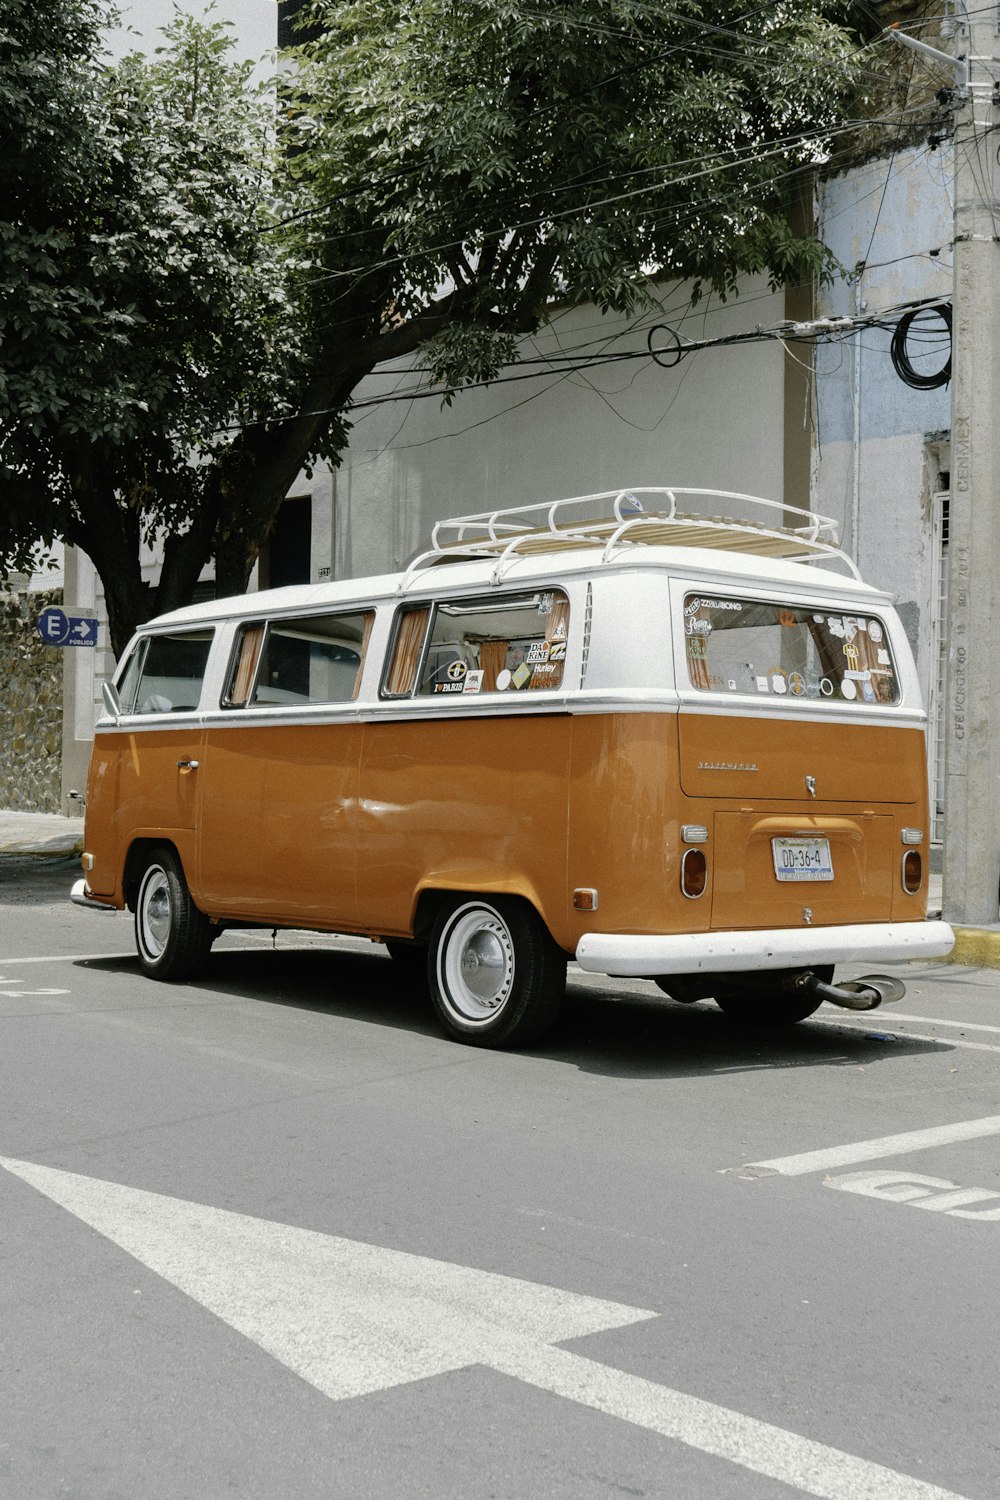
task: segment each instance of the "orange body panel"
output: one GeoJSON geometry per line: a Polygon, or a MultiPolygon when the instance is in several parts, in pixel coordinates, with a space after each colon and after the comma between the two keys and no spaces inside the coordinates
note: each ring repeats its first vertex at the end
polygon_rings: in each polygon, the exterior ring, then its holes
{"type": "Polygon", "coordinates": [[[199,777],[198,867],[188,874],[195,902],[210,914],[305,925],[352,927],[356,922],[357,822],[358,776],[364,726],[359,724],[237,725],[208,729],[199,777]]]}
{"type": "Polygon", "coordinates": [[[559,942],[564,940],[568,905],[566,833],[570,748],[574,722],[568,715],[512,716],[500,718],[454,717],[366,724],[357,826],[359,915],[364,929],[385,934],[410,932],[419,892],[430,888],[523,894],[535,904],[559,942]]]}
{"type": "Polygon", "coordinates": [[[927,909],[924,892],[908,897],[900,883],[903,825],[927,829],[925,735],[917,729],[742,716],[688,714],[679,717],[680,779],[691,798],[691,819],[708,825],[713,835],[710,863],[713,929],[801,926],[807,917],[811,926],[920,919],[927,909]],[[829,839],[834,881],[780,882],[774,873],[772,838],[812,833],[829,839]],[[813,779],[815,797],[808,791],[806,776],[813,779]]]}
{"type": "Polygon", "coordinates": [[[215,917],[392,936],[410,934],[422,890],[520,893],[536,906],[558,943],[571,952],[584,932],[649,934],[802,925],[806,907],[813,925],[922,918],[926,893],[906,896],[899,881],[902,826],[927,827],[923,734],[916,729],[730,716],[640,713],[419,716],[324,724],[215,724],[206,729],[99,733],[95,743],[87,818],[87,848],[95,857],[90,889],[122,904],[122,871],[133,838],[163,837],[178,845],[196,904],[215,917]],[[774,875],[771,838],[810,831],[828,837],[836,876],[832,882],[779,882],[774,875]],[[708,888],[700,900],[685,899],[678,878],[684,824],[707,827],[708,888]],[[596,912],[574,911],[571,894],[579,886],[598,890],[596,912]],[[808,796],[804,776],[816,776],[817,797],[808,796]],[[197,772],[177,768],[184,758],[199,759],[197,772]],[[757,764],[757,771],[725,770],[725,764],[757,764]]]}
{"type": "Polygon", "coordinates": [[[865,807],[888,803],[918,803],[926,794],[926,769],[923,734],[918,730],[863,723],[811,722],[805,715],[800,719],[684,712],[679,718],[680,778],[683,791],[691,797],[739,799],[756,803],[765,800],[799,803],[808,800],[804,777],[814,776],[818,801],[849,802],[865,807]]]}
{"type": "Polygon", "coordinates": [[[130,846],[138,838],[161,838],[176,845],[188,870],[193,864],[198,789],[197,772],[178,766],[178,761],[201,758],[202,734],[197,730],[178,728],[153,733],[102,732],[95,737],[88,782],[86,845],[95,860],[87,881],[94,894],[121,897],[124,862],[130,846]]]}

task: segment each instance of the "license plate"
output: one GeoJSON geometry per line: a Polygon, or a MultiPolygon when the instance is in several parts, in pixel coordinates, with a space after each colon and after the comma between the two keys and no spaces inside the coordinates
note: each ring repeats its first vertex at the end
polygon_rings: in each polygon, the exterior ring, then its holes
{"type": "Polygon", "coordinates": [[[786,838],[772,838],[772,847],[775,873],[778,881],[832,881],[834,876],[828,839],[824,837],[810,838],[786,838]]]}

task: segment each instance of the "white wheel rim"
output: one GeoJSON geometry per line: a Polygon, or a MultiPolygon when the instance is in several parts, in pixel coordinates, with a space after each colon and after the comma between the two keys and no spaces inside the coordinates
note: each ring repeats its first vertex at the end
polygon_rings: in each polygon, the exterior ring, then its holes
{"type": "Polygon", "coordinates": [[[139,919],[138,928],[139,937],[145,956],[154,961],[161,957],[170,935],[172,913],[168,880],[165,872],[159,865],[149,868],[144,878],[140,894],[138,910],[139,919]]]}
{"type": "Polygon", "coordinates": [[[507,926],[493,909],[478,904],[462,908],[454,914],[439,943],[437,959],[437,972],[440,993],[448,1010],[465,1025],[484,1025],[494,1020],[507,1002],[513,987],[515,968],[513,944],[507,926]]]}

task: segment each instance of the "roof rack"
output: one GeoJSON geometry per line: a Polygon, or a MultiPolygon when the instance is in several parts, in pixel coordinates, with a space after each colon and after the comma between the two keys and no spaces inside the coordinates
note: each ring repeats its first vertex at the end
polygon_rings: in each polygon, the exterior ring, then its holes
{"type": "Polygon", "coordinates": [[[601,545],[601,564],[612,562],[633,545],[697,546],[755,555],[842,563],[857,580],[861,576],[853,560],[837,544],[837,527],[833,518],[760,497],[733,492],[694,488],[638,487],[502,509],[440,521],[434,526],[430,547],[411,562],[400,581],[399,590],[404,591],[416,574],[439,563],[477,558],[497,558],[490,581],[499,582],[507,566],[519,556],[601,545]],[[759,508],[766,513],[762,520],[749,520],[677,510],[677,497],[695,497],[759,508]],[[599,511],[603,506],[605,513],[590,519],[578,516],[581,510],[599,511]],[[774,512],[781,513],[781,524],[774,524],[774,512]]]}

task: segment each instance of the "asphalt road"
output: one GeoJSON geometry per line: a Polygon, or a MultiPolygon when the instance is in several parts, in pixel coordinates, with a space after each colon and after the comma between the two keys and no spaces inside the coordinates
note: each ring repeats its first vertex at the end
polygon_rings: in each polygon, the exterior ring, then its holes
{"type": "Polygon", "coordinates": [[[771,1500],[803,1493],[847,1500],[995,1500],[1000,1491],[997,1342],[1000,1229],[1000,1007],[993,973],[945,966],[894,966],[910,987],[900,1005],[860,1017],[825,1006],[811,1020],[780,1032],[740,1029],[710,1004],[672,1005],[648,982],[607,982],[570,971],[566,1013],[556,1038],[532,1053],[483,1053],[442,1039],[425,1000],[378,946],[291,934],[226,935],[199,985],[160,986],[138,973],[128,917],[86,913],[67,904],[72,863],[0,860],[0,1496],[32,1497],[326,1497],[462,1500],[653,1496],[681,1500],[771,1500]]]}

